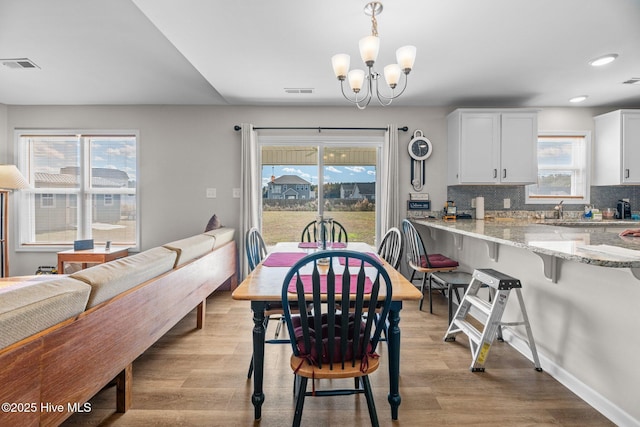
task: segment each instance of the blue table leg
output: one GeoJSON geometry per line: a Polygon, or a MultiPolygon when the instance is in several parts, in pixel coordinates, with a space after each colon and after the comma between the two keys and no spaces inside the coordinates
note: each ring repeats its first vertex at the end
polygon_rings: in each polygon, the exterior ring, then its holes
{"type": "Polygon", "coordinates": [[[252,397],[252,402],[254,406],[254,419],[258,421],[261,417],[261,407],[265,399],[263,391],[264,358],[265,340],[264,313],[266,305],[264,301],[251,301],[251,307],[253,314],[254,327],[253,330],[253,360],[254,370],[253,374],[254,386],[254,391],[252,397]]]}
{"type": "Polygon", "coordinates": [[[398,409],[401,402],[399,391],[400,348],[400,330],[399,326],[400,316],[400,311],[402,308],[402,301],[392,301],[388,318],[389,322],[389,327],[387,336],[387,340],[389,356],[389,371],[390,391],[388,395],[388,400],[391,406],[391,410],[392,420],[398,420],[398,409]]]}

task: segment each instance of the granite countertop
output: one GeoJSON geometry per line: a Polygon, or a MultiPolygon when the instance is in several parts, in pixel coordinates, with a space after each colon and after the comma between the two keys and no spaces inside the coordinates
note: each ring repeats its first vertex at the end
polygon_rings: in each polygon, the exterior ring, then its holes
{"type": "Polygon", "coordinates": [[[618,234],[626,228],[640,228],[640,221],[624,221],[616,220],[598,221],[576,220],[544,220],[499,218],[488,220],[468,220],[446,221],[439,219],[416,219],[415,223],[429,227],[448,231],[459,235],[473,237],[497,244],[507,245],[527,249],[538,254],[606,267],[640,269],[640,237],[622,237],[618,234]]]}

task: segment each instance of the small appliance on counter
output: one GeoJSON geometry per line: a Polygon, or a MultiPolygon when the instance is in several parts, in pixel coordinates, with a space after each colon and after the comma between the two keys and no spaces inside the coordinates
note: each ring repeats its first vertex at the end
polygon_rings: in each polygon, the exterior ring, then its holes
{"type": "Polygon", "coordinates": [[[457,207],[455,206],[455,202],[451,201],[447,201],[445,205],[444,210],[443,219],[446,220],[456,220],[457,211],[457,207]]]}
{"type": "Polygon", "coordinates": [[[632,215],[631,214],[631,210],[630,203],[626,201],[622,200],[618,200],[615,215],[616,215],[616,219],[631,219],[632,215]]]}

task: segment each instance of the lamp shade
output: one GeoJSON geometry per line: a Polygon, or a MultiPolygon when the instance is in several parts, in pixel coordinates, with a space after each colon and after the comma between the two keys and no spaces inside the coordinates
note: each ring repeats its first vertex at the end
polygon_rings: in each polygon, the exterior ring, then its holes
{"type": "Polygon", "coordinates": [[[384,76],[387,83],[392,89],[395,88],[399,81],[402,71],[398,64],[390,64],[384,67],[384,76]]]}
{"type": "Polygon", "coordinates": [[[333,69],[335,74],[338,79],[342,80],[346,77],[349,70],[350,64],[350,56],[346,54],[337,54],[332,57],[332,63],[333,69]]]}
{"type": "Polygon", "coordinates": [[[348,72],[348,80],[351,88],[353,92],[358,93],[362,87],[364,81],[365,75],[364,71],[359,69],[355,69],[348,72]]]}
{"type": "Polygon", "coordinates": [[[376,60],[378,55],[380,42],[378,37],[374,36],[367,36],[359,40],[359,48],[362,60],[369,66],[373,65],[376,60]]]}
{"type": "Polygon", "coordinates": [[[30,186],[27,181],[15,165],[0,165],[0,189],[4,189],[8,190],[29,188],[30,186]]]}
{"type": "Polygon", "coordinates": [[[416,55],[416,47],[411,45],[407,45],[399,48],[396,52],[396,58],[398,63],[403,71],[407,74],[410,72],[413,67],[415,61],[416,55]]]}

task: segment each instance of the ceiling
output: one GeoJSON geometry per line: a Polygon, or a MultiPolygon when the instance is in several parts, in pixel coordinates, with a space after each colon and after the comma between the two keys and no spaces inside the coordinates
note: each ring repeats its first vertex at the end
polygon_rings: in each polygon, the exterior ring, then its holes
{"type": "MultiPolygon", "coordinates": [[[[155,0],[0,0],[0,60],[28,58],[39,67],[32,69],[15,69],[0,65],[0,103],[10,105],[129,105],[152,104],[214,105],[346,106],[329,60],[334,53],[350,53],[353,68],[361,68],[357,40],[370,33],[370,18],[363,13],[365,0],[271,0],[267,1],[155,0]],[[312,94],[287,94],[285,88],[314,89],[312,94]]],[[[640,75],[640,0],[386,0],[377,24],[382,46],[376,67],[380,72],[384,65],[395,61],[395,49],[408,43],[417,46],[417,57],[405,94],[393,102],[393,106],[542,107],[570,106],[569,99],[578,95],[588,95],[587,101],[576,105],[588,107],[640,107],[640,84],[621,83],[640,75]],[[607,53],[618,53],[618,60],[600,68],[591,67],[587,61],[607,53]]]]}

